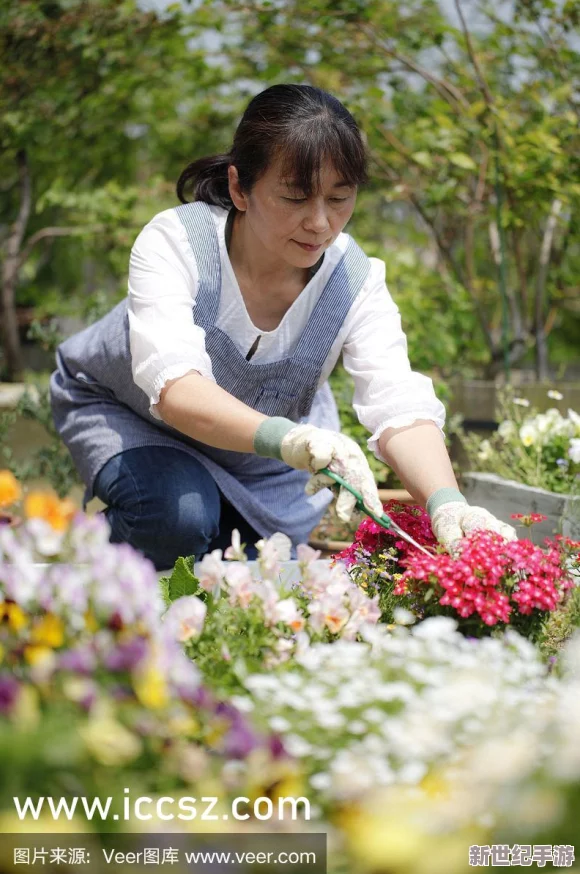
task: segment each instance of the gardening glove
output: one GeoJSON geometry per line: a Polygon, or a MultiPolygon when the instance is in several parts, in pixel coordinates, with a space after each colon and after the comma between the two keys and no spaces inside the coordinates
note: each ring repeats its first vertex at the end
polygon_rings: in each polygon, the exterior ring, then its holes
{"type": "Polygon", "coordinates": [[[497,532],[507,540],[514,540],[518,538],[514,528],[498,519],[486,509],[469,505],[464,497],[458,490],[450,488],[444,488],[435,492],[427,502],[427,511],[431,518],[432,529],[438,541],[449,549],[455,547],[462,537],[468,535],[477,530],[487,530],[497,532]]]}
{"type": "MultiPolygon", "coordinates": [[[[362,450],[353,440],[342,434],[307,424],[297,425],[289,419],[274,417],[265,420],[259,427],[254,438],[254,448],[258,455],[278,458],[295,469],[308,470],[313,474],[306,486],[306,493],[312,495],[321,489],[335,484],[331,478],[317,472],[325,467],[329,467],[343,478],[361,494],[367,507],[378,515],[382,515],[383,509],[378,493],[374,477],[362,450]]],[[[341,486],[336,506],[337,516],[344,521],[349,522],[354,512],[357,498],[341,486]]]]}

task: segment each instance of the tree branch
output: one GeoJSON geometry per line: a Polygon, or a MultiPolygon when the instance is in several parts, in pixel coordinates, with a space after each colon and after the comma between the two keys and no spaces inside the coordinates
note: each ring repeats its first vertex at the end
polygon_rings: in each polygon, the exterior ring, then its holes
{"type": "Polygon", "coordinates": [[[30,237],[20,253],[17,266],[21,267],[29,257],[34,246],[42,239],[96,233],[104,230],[105,225],[94,225],[96,226],[60,227],[57,226],[44,228],[36,232],[30,237]]]}
{"type": "Polygon", "coordinates": [[[32,189],[27,156],[25,150],[19,150],[16,157],[21,192],[20,203],[18,213],[6,240],[6,256],[4,264],[4,281],[10,282],[19,269],[18,255],[31,213],[32,189]]]}
{"type": "MultiPolygon", "coordinates": [[[[516,296],[510,288],[506,288],[506,293],[510,309],[511,316],[514,334],[514,342],[524,342],[526,332],[524,326],[521,309],[516,296]]],[[[490,244],[495,264],[499,268],[501,264],[501,253],[499,233],[497,224],[493,219],[489,223],[489,234],[490,244]]]]}
{"type": "Polygon", "coordinates": [[[544,309],[546,284],[554,235],[558,218],[562,208],[562,202],[556,197],[552,203],[550,213],[546,225],[542,241],[539,260],[535,302],[535,322],[537,327],[544,327],[543,313],[544,309]]]}
{"type": "Polygon", "coordinates": [[[474,69],[479,86],[487,106],[491,108],[494,103],[493,98],[490,91],[478,61],[464,15],[461,7],[460,0],[454,0],[455,5],[460,21],[463,34],[465,38],[467,50],[474,69]]]}
{"type": "Polygon", "coordinates": [[[358,29],[365,33],[374,44],[381,48],[385,54],[397,60],[406,67],[419,75],[426,81],[433,85],[442,98],[453,105],[454,101],[459,104],[465,109],[469,109],[469,104],[459,89],[451,83],[446,80],[436,76],[414,61],[413,59],[401,54],[388,46],[368,25],[358,24],[358,29]]]}

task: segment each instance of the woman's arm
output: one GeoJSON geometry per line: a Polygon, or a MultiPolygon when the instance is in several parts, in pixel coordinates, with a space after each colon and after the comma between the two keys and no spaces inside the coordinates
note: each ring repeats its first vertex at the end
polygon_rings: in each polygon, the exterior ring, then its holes
{"type": "Polygon", "coordinates": [[[407,426],[398,428],[386,428],[379,439],[379,449],[381,454],[400,479],[404,486],[418,503],[425,507],[429,497],[439,489],[447,487],[457,489],[457,483],[441,430],[433,421],[419,420],[407,426]]]}
{"type": "Polygon", "coordinates": [[[179,378],[168,381],[162,391],[156,408],[164,422],[192,438],[208,445],[223,449],[245,452],[253,452],[255,433],[261,423],[268,417],[243,403],[212,381],[194,371],[179,378]]]}

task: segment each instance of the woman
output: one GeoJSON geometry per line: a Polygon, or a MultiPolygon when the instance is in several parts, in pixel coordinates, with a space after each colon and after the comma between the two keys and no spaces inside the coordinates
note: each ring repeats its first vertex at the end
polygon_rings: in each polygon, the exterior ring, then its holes
{"type": "MultiPolygon", "coordinates": [[[[306,541],[331,499],[327,477],[315,473],[328,465],[361,491],[369,508],[382,511],[374,479],[361,448],[339,432],[338,414],[326,380],[340,355],[355,384],[353,407],[370,433],[369,448],[396,471],[406,488],[430,513],[435,535],[448,545],[476,527],[489,527],[512,538],[514,530],[481,509],[469,507],[459,491],[443,441],[444,410],[427,378],[411,371],[398,312],[386,288],[384,262],[368,257],[343,230],[353,213],[358,188],[366,179],[366,155],[361,135],[351,115],[335,97],[311,86],[277,85],[258,94],[248,105],[228,154],[195,161],[181,175],[176,190],[182,205],[157,214],[138,237],[131,253],[128,296],[103,319],[60,344],[51,386],[54,421],[86,485],[85,504],[95,494],[106,504],[112,542],[127,541],[151,559],[159,570],[171,567],[178,556],[204,553],[227,544],[235,526],[249,544],[280,529],[289,535],[294,545],[306,541]]],[[[339,517],[349,519],[355,500],[343,489],[336,504],[339,517]]]]}

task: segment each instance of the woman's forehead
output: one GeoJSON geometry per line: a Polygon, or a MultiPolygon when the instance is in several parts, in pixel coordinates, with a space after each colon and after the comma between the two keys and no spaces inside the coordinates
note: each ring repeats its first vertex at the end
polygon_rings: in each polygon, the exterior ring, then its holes
{"type": "MultiPolygon", "coordinates": [[[[330,160],[328,160],[315,169],[310,178],[310,189],[315,190],[322,188],[338,188],[353,187],[352,183],[345,179],[343,175],[339,172],[330,160]]],[[[269,171],[270,178],[274,180],[279,186],[286,188],[301,188],[305,186],[304,174],[299,167],[295,168],[279,161],[270,166],[269,171]]]]}

